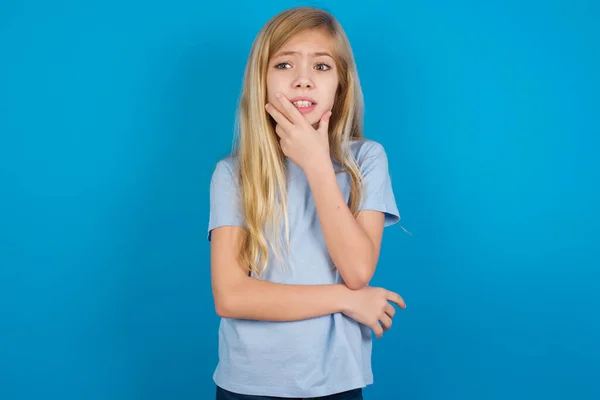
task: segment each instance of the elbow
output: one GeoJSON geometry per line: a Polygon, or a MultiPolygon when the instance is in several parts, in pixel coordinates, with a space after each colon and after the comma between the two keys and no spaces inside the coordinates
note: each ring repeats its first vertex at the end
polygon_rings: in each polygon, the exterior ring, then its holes
{"type": "Polygon", "coordinates": [[[222,318],[235,318],[234,307],[232,303],[232,297],[225,294],[214,295],[214,300],[215,310],[217,315],[222,318]]]}
{"type": "Polygon", "coordinates": [[[359,290],[367,286],[368,282],[362,281],[363,280],[354,279],[356,280],[351,280],[347,282],[346,281],[346,285],[349,289],[354,290],[359,290]]]}
{"type": "Polygon", "coordinates": [[[358,290],[363,288],[367,286],[370,281],[372,276],[371,269],[364,267],[363,272],[357,273],[351,276],[344,280],[347,287],[352,290],[358,290]]]}
{"type": "Polygon", "coordinates": [[[229,318],[230,314],[229,310],[222,301],[219,301],[215,300],[215,310],[217,315],[222,318],[229,318]]]}
{"type": "Polygon", "coordinates": [[[225,282],[221,282],[221,284],[213,284],[213,300],[216,314],[220,317],[225,318],[240,318],[241,309],[240,308],[243,304],[240,300],[244,298],[241,288],[247,284],[246,279],[252,279],[248,277],[244,277],[240,280],[236,280],[225,282]]]}
{"type": "Polygon", "coordinates": [[[361,256],[352,259],[341,260],[341,263],[347,268],[338,268],[338,270],[347,287],[352,290],[359,290],[367,286],[372,278],[377,264],[377,259],[371,255],[370,251],[365,251],[360,253],[361,256]],[[362,256],[363,255],[369,255],[367,256],[362,256]]]}

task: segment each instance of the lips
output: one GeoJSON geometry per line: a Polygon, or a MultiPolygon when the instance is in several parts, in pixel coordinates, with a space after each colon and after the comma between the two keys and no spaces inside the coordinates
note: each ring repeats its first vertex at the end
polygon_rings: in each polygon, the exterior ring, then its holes
{"type": "Polygon", "coordinates": [[[290,99],[290,100],[295,106],[299,108],[302,107],[308,107],[315,106],[316,102],[313,98],[305,96],[300,96],[290,99]]]}

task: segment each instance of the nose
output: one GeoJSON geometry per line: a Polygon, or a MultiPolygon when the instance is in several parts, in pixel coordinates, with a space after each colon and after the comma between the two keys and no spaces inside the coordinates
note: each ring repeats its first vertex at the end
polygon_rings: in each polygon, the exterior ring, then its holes
{"type": "Polygon", "coordinates": [[[293,82],[293,86],[296,88],[314,88],[314,82],[312,81],[310,68],[302,67],[297,67],[297,74],[293,82]]]}
{"type": "Polygon", "coordinates": [[[298,78],[294,83],[294,87],[299,88],[312,88],[313,86],[312,82],[307,78],[302,77],[304,78],[298,78]]]}

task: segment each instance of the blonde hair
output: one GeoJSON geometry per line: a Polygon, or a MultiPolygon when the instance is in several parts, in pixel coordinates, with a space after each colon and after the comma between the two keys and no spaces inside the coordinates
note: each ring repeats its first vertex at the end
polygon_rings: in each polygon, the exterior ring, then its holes
{"type": "Polygon", "coordinates": [[[362,174],[351,152],[349,142],[363,137],[363,98],[353,54],[347,36],[338,21],[328,12],[314,7],[296,7],[279,13],[266,23],[254,40],[244,74],[244,80],[236,120],[236,133],[237,139],[234,143],[233,155],[238,159],[237,177],[239,181],[241,206],[247,234],[243,240],[238,260],[255,275],[263,276],[269,260],[269,245],[279,260],[283,261],[279,244],[281,238],[279,226],[283,218],[287,248],[290,246],[285,165],[285,157],[280,147],[277,135],[264,108],[267,101],[266,75],[270,57],[295,35],[306,30],[319,29],[331,35],[334,42],[334,57],[339,76],[339,83],[329,125],[329,139],[331,156],[342,168],[341,172],[348,172],[351,182],[349,208],[355,216],[362,196],[362,174]]]}

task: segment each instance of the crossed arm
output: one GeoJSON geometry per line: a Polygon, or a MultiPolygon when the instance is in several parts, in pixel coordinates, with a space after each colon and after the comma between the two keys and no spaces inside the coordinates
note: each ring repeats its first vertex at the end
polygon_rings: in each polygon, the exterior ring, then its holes
{"type": "MultiPolygon", "coordinates": [[[[246,231],[236,226],[223,226],[213,230],[211,242],[211,275],[213,295],[217,315],[226,318],[239,318],[269,321],[293,321],[307,319],[335,313],[346,313],[350,311],[353,289],[346,284],[300,285],[274,283],[249,277],[237,260],[237,256],[246,231]]],[[[370,230],[376,234],[377,219],[383,220],[376,211],[365,211],[356,221],[360,224],[371,224],[370,230]]],[[[352,268],[345,269],[346,276],[356,276],[354,284],[364,277],[373,273],[358,270],[363,264],[358,262],[348,265],[352,268]]],[[[330,240],[333,245],[337,245],[336,254],[343,253],[345,244],[344,239],[352,236],[348,234],[341,235],[341,240],[330,240]]],[[[339,223],[334,220],[328,236],[336,236],[335,223],[339,223]]]]}
{"type": "Polygon", "coordinates": [[[211,275],[213,294],[217,315],[227,318],[241,318],[270,321],[290,321],[306,319],[340,312],[344,313],[349,311],[352,291],[366,286],[373,275],[378,258],[383,229],[384,217],[382,213],[377,211],[362,211],[357,218],[353,216],[345,202],[336,180],[334,171],[332,166],[330,170],[321,170],[319,174],[309,172],[309,178],[328,251],[346,284],[310,285],[297,285],[273,283],[249,277],[237,260],[243,237],[246,233],[242,228],[234,226],[224,226],[213,229],[211,243],[211,275]]]}

